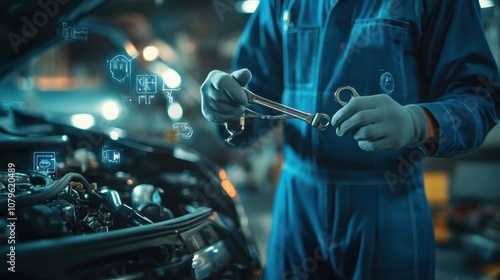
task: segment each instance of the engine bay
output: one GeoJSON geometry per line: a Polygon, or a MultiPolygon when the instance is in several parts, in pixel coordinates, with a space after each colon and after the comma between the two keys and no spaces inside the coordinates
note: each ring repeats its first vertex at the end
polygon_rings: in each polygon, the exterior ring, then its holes
{"type": "Polygon", "coordinates": [[[63,136],[41,136],[34,146],[32,138],[3,139],[1,151],[8,163],[0,168],[0,223],[4,225],[0,234],[0,253],[7,257],[9,269],[15,270],[17,279],[106,279],[251,279],[259,276],[260,268],[256,248],[251,239],[244,211],[239,202],[236,190],[226,176],[225,171],[190,149],[180,146],[165,146],[141,143],[127,139],[114,141],[103,134],[97,134],[101,140],[98,145],[81,147],[86,133],[71,131],[63,136]],[[99,160],[104,146],[111,145],[121,152],[121,165],[106,164],[99,160]],[[32,154],[50,150],[56,155],[53,159],[27,160],[32,154]],[[55,173],[37,172],[37,167],[42,169],[53,164],[55,173]],[[57,269],[51,269],[54,263],[59,263],[57,269]]]}

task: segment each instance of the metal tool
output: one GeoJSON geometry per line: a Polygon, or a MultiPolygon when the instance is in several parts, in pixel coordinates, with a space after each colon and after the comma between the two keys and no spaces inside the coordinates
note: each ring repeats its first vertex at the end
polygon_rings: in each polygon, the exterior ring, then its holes
{"type": "Polygon", "coordinates": [[[353,87],[349,86],[342,86],[344,87],[340,87],[335,91],[334,95],[336,102],[342,106],[348,105],[347,104],[348,102],[354,98],[359,97],[359,94],[353,87]],[[342,91],[349,91],[350,93],[350,99],[346,101],[343,101],[340,96],[342,91]]]}
{"type": "Polygon", "coordinates": [[[270,116],[262,115],[257,113],[257,117],[253,115],[257,112],[250,111],[247,107],[247,112],[251,112],[251,115],[247,115],[247,117],[261,118],[266,119],[286,119],[292,117],[302,120],[315,127],[321,130],[325,130],[329,127],[330,118],[327,114],[321,113],[306,113],[271,100],[265,98],[257,95],[248,90],[243,87],[243,90],[247,96],[249,104],[250,103],[261,105],[275,110],[285,114],[285,116],[278,115],[276,116],[270,116]]]}
{"type": "Polygon", "coordinates": [[[232,139],[243,132],[245,127],[245,118],[251,118],[271,120],[277,120],[295,118],[302,120],[322,131],[328,129],[330,122],[330,118],[327,114],[321,113],[306,113],[282,104],[257,95],[250,91],[244,88],[242,88],[247,97],[249,103],[261,105],[273,109],[282,113],[281,115],[266,115],[258,113],[246,107],[245,111],[239,119],[232,120],[225,122],[225,127],[230,135],[225,141],[233,146],[232,139]]]}
{"type": "MultiPolygon", "coordinates": [[[[229,144],[234,145],[231,141],[237,136],[243,133],[245,126],[245,118],[250,118],[272,120],[277,120],[295,118],[302,120],[322,131],[326,130],[330,124],[330,118],[327,114],[321,113],[306,113],[279,103],[257,95],[250,91],[244,88],[242,88],[247,97],[249,103],[261,105],[273,109],[282,113],[281,115],[266,115],[258,113],[246,107],[243,114],[238,119],[230,120],[224,123],[226,129],[230,135],[225,141],[229,144]]],[[[353,98],[359,97],[359,93],[351,86],[344,86],[339,88],[335,91],[334,95],[336,102],[342,106],[344,106],[353,98]],[[346,101],[341,99],[341,93],[344,91],[350,91],[350,99],[346,101]]]]}

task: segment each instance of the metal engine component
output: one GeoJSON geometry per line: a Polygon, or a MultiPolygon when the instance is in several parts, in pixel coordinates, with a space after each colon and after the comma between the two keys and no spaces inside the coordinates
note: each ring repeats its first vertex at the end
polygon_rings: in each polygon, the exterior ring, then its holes
{"type": "Polygon", "coordinates": [[[164,190],[157,188],[150,184],[139,184],[132,190],[131,197],[131,203],[132,207],[136,209],[140,209],[143,205],[151,203],[161,204],[161,194],[164,190]]]}
{"type": "Polygon", "coordinates": [[[172,211],[162,205],[162,200],[163,190],[154,186],[150,184],[139,184],[132,190],[131,197],[131,201],[132,207],[138,211],[142,215],[147,217],[155,222],[163,221],[171,219],[174,217],[172,211]]]}
{"type": "Polygon", "coordinates": [[[98,193],[104,197],[108,207],[109,207],[112,212],[113,218],[113,222],[115,226],[120,228],[127,227],[140,226],[154,223],[147,218],[142,216],[129,206],[122,204],[121,199],[119,193],[115,190],[105,188],[98,191],[98,193]]]}

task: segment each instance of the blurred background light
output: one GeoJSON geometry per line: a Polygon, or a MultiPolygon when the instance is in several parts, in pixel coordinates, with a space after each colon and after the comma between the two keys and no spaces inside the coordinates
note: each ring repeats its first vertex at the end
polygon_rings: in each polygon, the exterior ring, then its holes
{"type": "Polygon", "coordinates": [[[168,69],[162,73],[162,77],[167,87],[172,88],[179,88],[182,82],[181,76],[174,70],[172,69],[168,69]]]}
{"type": "Polygon", "coordinates": [[[82,129],[87,129],[91,127],[95,124],[95,119],[92,115],[88,114],[76,114],[71,116],[71,124],[76,127],[82,129]]]}
{"type": "Polygon", "coordinates": [[[495,5],[493,0],[479,0],[481,8],[486,8],[493,7],[495,5]]]}
{"type": "Polygon", "coordinates": [[[169,117],[174,121],[180,120],[182,118],[183,114],[183,110],[180,104],[176,102],[173,102],[173,103],[169,105],[167,112],[169,117]]]}
{"type": "Polygon", "coordinates": [[[109,134],[111,139],[114,140],[118,140],[120,135],[118,131],[114,130],[112,130],[109,134]]]}
{"type": "Polygon", "coordinates": [[[159,49],[154,46],[148,46],[144,48],[143,52],[143,56],[146,61],[153,61],[158,58],[159,54],[159,49]]]}
{"type": "Polygon", "coordinates": [[[258,0],[247,0],[245,1],[239,1],[236,6],[236,10],[241,13],[254,13],[258,6],[260,1],[258,0]]]}
{"type": "Polygon", "coordinates": [[[107,101],[102,105],[101,112],[105,119],[110,120],[114,120],[118,117],[120,112],[120,108],[117,102],[113,101],[107,101]]]}
{"type": "Polygon", "coordinates": [[[138,54],[139,53],[135,46],[129,41],[127,41],[124,46],[125,49],[128,55],[132,57],[136,57],[138,54]]]}
{"type": "Polygon", "coordinates": [[[221,185],[228,195],[232,198],[236,197],[237,196],[237,192],[236,189],[232,183],[227,178],[226,172],[222,169],[220,169],[219,172],[219,177],[221,180],[221,185]]]}

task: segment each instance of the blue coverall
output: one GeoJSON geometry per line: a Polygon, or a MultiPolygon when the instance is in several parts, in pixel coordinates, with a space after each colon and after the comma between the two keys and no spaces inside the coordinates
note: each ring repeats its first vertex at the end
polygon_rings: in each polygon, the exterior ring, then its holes
{"type": "MultiPolygon", "coordinates": [[[[266,279],[434,279],[435,261],[433,227],[428,203],[423,188],[423,154],[444,157],[470,151],[480,145],[491,128],[496,124],[499,113],[500,80],[497,66],[486,41],[482,27],[481,11],[477,0],[261,0],[258,9],[251,17],[241,37],[233,65],[235,69],[248,68],[254,76],[247,88],[258,94],[306,112],[322,112],[332,116],[341,107],[334,100],[333,94],[338,87],[348,85],[354,87],[361,95],[388,94],[400,104],[417,104],[427,108],[436,120],[439,127],[436,140],[421,146],[390,151],[363,152],[352,137],[337,137],[334,127],[322,132],[299,120],[287,120],[284,126],[284,162],[274,200],[272,228],[265,271],[266,279]]],[[[258,135],[266,131],[267,121],[253,121],[253,132],[258,135]]]]}

